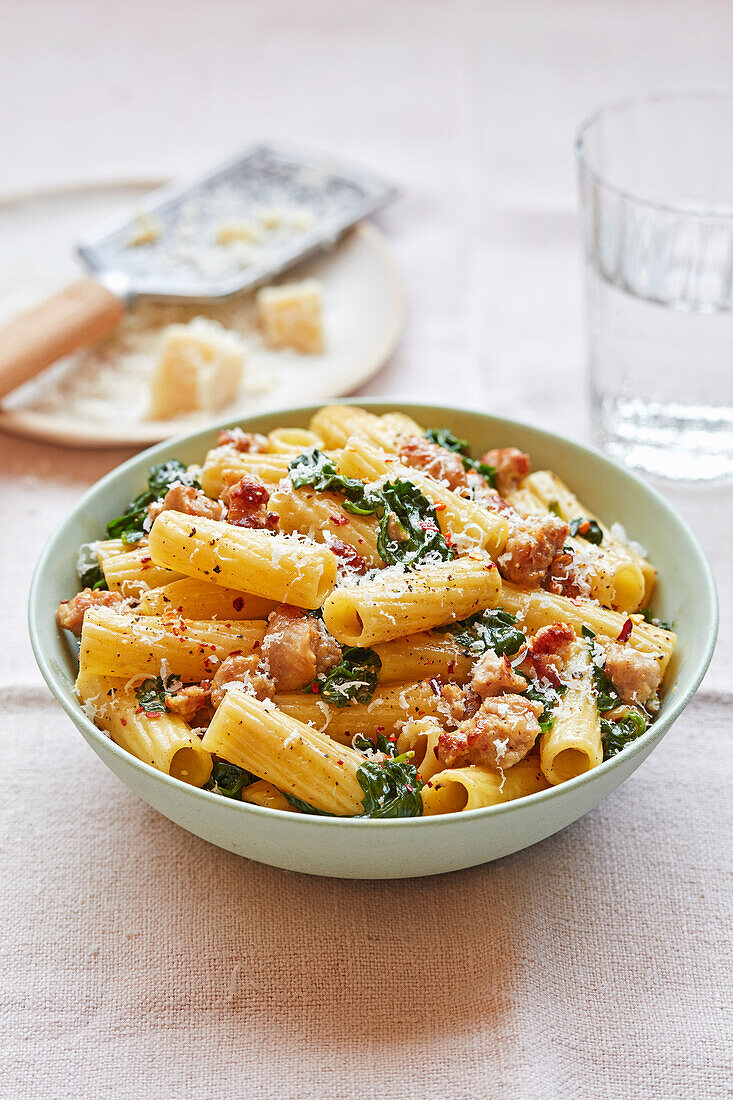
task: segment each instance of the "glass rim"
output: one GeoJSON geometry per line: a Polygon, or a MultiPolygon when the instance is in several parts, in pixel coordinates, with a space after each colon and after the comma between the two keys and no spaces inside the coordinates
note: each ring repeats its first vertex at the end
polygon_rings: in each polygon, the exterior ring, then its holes
{"type": "Polygon", "coordinates": [[[582,120],[575,131],[574,152],[578,168],[597,185],[621,198],[641,206],[661,212],[706,220],[733,221],[733,195],[730,205],[723,208],[694,209],[679,203],[671,203],[644,197],[629,189],[610,182],[590,163],[587,155],[586,138],[592,127],[606,116],[646,104],[663,101],[686,100],[706,100],[729,101],[733,110],[733,87],[720,89],[694,89],[645,93],[603,104],[582,120]]]}

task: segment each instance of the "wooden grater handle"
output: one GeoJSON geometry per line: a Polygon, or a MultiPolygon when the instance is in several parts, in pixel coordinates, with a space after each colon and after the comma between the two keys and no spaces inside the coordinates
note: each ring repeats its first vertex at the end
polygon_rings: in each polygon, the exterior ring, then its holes
{"type": "Polygon", "coordinates": [[[0,400],[17,387],[63,356],[96,340],[108,332],[119,322],[126,309],[126,304],[94,279],[83,279],[72,284],[54,296],[0,328],[0,400]]]}

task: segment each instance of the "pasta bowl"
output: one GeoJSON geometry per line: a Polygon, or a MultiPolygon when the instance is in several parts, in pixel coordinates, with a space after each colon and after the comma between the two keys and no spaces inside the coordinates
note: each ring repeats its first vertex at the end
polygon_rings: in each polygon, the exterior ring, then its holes
{"type": "MultiPolygon", "coordinates": [[[[694,535],[664,499],[645,483],[598,452],[526,424],[466,410],[420,404],[361,401],[372,413],[402,412],[429,426],[444,427],[471,441],[475,454],[492,447],[517,446],[530,454],[534,468],[548,467],[573,486],[579,497],[603,519],[622,522],[631,537],[645,545],[660,577],[654,600],[655,614],[675,622],[679,640],[667,672],[660,713],[648,730],[622,752],[588,772],[555,787],[500,805],[437,816],[374,820],[310,816],[240,802],[190,786],[134,758],[98,730],[82,709],[74,690],[77,667],[75,646],[56,628],[55,609],[78,585],[75,570],[79,544],[98,539],[108,520],[139,492],[151,465],[173,458],[192,464],[216,441],[216,427],[184,435],[144,451],[106,476],[84,496],[52,538],[38,563],[30,594],[29,620],[31,639],[38,664],[49,687],[91,748],[134,793],[175,823],[211,843],[254,860],[293,871],[346,878],[400,878],[443,873],[487,862],[515,852],[546,838],[581,817],[627,779],[657,745],[698,688],[712,656],[717,630],[717,599],[711,570],[694,535]]],[[[317,405],[269,413],[238,421],[244,430],[266,432],[278,427],[305,427],[317,405]]]]}

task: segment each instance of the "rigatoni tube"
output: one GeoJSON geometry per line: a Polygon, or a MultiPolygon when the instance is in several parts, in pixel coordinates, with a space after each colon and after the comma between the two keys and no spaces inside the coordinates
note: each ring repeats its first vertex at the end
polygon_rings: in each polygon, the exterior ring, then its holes
{"type": "Polygon", "coordinates": [[[204,749],[266,780],[279,789],[307,801],[318,809],[344,816],[354,816],[361,811],[364,794],[357,778],[357,771],[365,759],[353,749],[338,744],[329,737],[279,711],[273,704],[264,703],[238,689],[229,689],[202,741],[204,749]]]}
{"type": "Polygon", "coordinates": [[[117,548],[118,540],[110,540],[106,543],[100,543],[97,551],[100,564],[107,584],[110,590],[119,591],[123,596],[137,598],[146,592],[179,579],[182,574],[154,564],[151,557],[149,547],[145,544],[119,552],[117,548]]]}
{"type": "Polygon", "coordinates": [[[201,620],[242,620],[265,619],[277,605],[274,601],[214,584],[212,582],[186,577],[145,593],[140,599],[139,612],[145,615],[162,615],[172,610],[186,619],[201,620]]]}
{"type": "Polygon", "coordinates": [[[549,785],[541,770],[536,756],[532,756],[507,769],[503,774],[488,767],[476,766],[446,770],[433,775],[422,791],[423,813],[428,816],[452,813],[498,805],[547,789],[549,785]]]}
{"type": "Polygon", "coordinates": [[[302,722],[311,724],[334,740],[342,744],[351,744],[354,736],[360,734],[374,741],[379,733],[391,734],[407,721],[433,713],[436,709],[436,695],[427,681],[404,683],[377,688],[369,704],[356,704],[340,707],[327,704],[314,695],[302,693],[284,693],[276,695],[275,702],[283,712],[302,722]]]}
{"type": "Polygon", "coordinates": [[[199,621],[118,613],[114,608],[89,608],[84,617],[79,658],[81,669],[89,674],[128,677],[143,673],[157,677],[164,661],[171,672],[185,682],[197,682],[213,676],[222,661],[233,653],[249,654],[261,644],[266,626],[264,621],[237,622],[199,621]]]}
{"type": "Polygon", "coordinates": [[[552,785],[567,781],[599,765],[603,759],[600,720],[592,684],[592,666],[589,650],[585,641],[577,640],[571,648],[566,669],[568,684],[566,692],[556,705],[554,713],[555,720],[551,729],[543,734],[540,743],[540,758],[542,771],[552,785]]]}
{"type": "Polygon", "coordinates": [[[501,579],[495,564],[486,556],[469,556],[451,561],[421,566],[410,572],[395,572],[388,570],[356,586],[336,589],[323,605],[323,619],[328,630],[341,644],[363,647],[450,623],[497,604],[501,594],[501,579]]]}
{"type": "Polygon", "coordinates": [[[191,576],[245,592],[308,609],[319,608],[336,583],[337,559],[326,547],[292,536],[271,534],[267,531],[240,528],[227,523],[165,510],[156,518],[150,533],[150,552],[155,562],[191,576]]]}
{"type": "Polygon", "coordinates": [[[500,606],[523,620],[529,632],[534,632],[553,622],[567,622],[579,636],[585,624],[595,633],[616,640],[629,617],[633,625],[627,644],[640,652],[652,655],[658,660],[663,675],[676,644],[677,637],[675,633],[646,622],[641,615],[629,615],[604,608],[593,601],[580,598],[574,599],[541,590],[526,590],[507,581],[503,583],[500,606]]]}
{"type": "Polygon", "coordinates": [[[426,497],[435,504],[438,523],[444,535],[460,545],[466,544],[486,549],[495,558],[503,551],[508,533],[508,521],[498,514],[490,511],[471,499],[464,498],[440,481],[419,470],[404,465],[395,457],[359,438],[351,438],[337,460],[338,473],[368,481],[376,481],[386,477],[391,480],[399,478],[414,483],[426,497]]]}
{"type": "Polygon", "coordinates": [[[114,742],[140,760],[171,776],[196,787],[201,787],[209,778],[212,768],[212,755],[202,747],[201,742],[182,718],[170,713],[146,713],[136,698],[133,689],[119,686],[119,679],[94,676],[81,672],[77,680],[77,692],[87,712],[99,728],[108,732],[114,742]]]}

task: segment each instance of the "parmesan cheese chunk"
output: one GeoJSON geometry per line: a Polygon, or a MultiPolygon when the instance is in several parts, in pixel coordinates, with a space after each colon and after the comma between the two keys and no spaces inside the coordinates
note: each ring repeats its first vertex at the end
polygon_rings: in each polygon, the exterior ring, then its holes
{"type": "Polygon", "coordinates": [[[216,236],[217,244],[226,245],[240,241],[255,243],[260,240],[261,235],[257,227],[249,222],[233,220],[221,222],[217,229],[216,236]]]}
{"type": "Polygon", "coordinates": [[[135,218],[127,244],[128,247],[135,247],[153,244],[160,238],[162,231],[162,226],[151,214],[144,212],[140,212],[135,218]]]}
{"type": "Polygon", "coordinates": [[[263,288],[257,294],[259,317],[266,343],[273,348],[292,347],[303,353],[320,353],[323,349],[322,306],[322,287],[317,280],[309,279],[302,282],[263,288]]]}
{"type": "Polygon", "coordinates": [[[220,408],[232,402],[237,394],[245,366],[245,354],[243,344],[236,335],[215,322],[199,317],[186,324],[169,325],[164,331],[162,343],[152,379],[150,417],[154,419],[166,419],[182,413],[200,409],[210,411],[220,408]]]}

